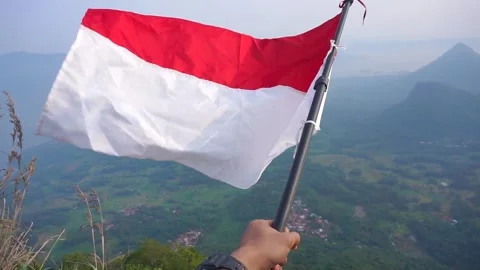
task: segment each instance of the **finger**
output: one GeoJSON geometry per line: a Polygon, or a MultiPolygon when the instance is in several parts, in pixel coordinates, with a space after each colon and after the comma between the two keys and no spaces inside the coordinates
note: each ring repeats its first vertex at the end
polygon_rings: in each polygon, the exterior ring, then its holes
{"type": "Polygon", "coordinates": [[[290,233],[285,233],[286,237],[286,241],[287,241],[289,247],[292,249],[296,248],[299,245],[300,241],[300,235],[296,232],[288,232],[290,233]]]}
{"type": "Polygon", "coordinates": [[[283,262],[278,265],[283,266],[288,262],[288,259],[287,256],[283,262]]]}
{"type": "Polygon", "coordinates": [[[271,270],[282,270],[283,269],[282,266],[278,265],[274,265],[276,266],[271,270]]]}
{"type": "MultiPolygon", "coordinates": [[[[269,227],[273,228],[273,224],[274,220],[261,220],[264,222],[267,224],[268,224],[269,227]]],[[[285,226],[285,231],[288,232],[287,230],[289,229],[287,228],[289,227],[285,226]]]]}
{"type": "Polygon", "coordinates": [[[252,221],[249,224],[249,226],[260,227],[264,227],[273,228],[273,220],[257,219],[252,221]]]}
{"type": "Polygon", "coordinates": [[[273,220],[262,220],[261,219],[262,223],[266,224],[271,227],[273,227],[273,220]]]}
{"type": "MultiPolygon", "coordinates": [[[[268,224],[271,227],[273,227],[273,224],[274,220],[264,220],[260,219],[262,220],[255,220],[264,224],[268,224]]],[[[289,230],[288,226],[285,226],[285,232],[289,232],[289,230]]]]}

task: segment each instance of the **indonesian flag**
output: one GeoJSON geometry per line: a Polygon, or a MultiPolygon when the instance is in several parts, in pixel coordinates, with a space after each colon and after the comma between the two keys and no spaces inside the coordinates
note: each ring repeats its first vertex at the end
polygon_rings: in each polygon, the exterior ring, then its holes
{"type": "Polygon", "coordinates": [[[52,87],[38,125],[38,134],[108,155],[158,160],[171,160],[188,166],[214,179],[245,189],[255,184],[271,161],[287,149],[297,144],[299,133],[307,116],[313,96],[312,85],[330,49],[340,17],[336,16],[310,31],[294,36],[266,39],[261,39],[213,26],[176,18],[143,15],[119,10],[91,9],[86,12],[75,41],[67,55],[52,87]]]}

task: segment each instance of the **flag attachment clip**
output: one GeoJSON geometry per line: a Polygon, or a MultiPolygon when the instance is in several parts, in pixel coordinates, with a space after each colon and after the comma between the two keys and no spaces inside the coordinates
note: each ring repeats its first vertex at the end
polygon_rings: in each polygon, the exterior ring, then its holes
{"type": "Polygon", "coordinates": [[[297,134],[297,142],[293,155],[293,157],[294,159],[297,151],[298,145],[300,141],[301,135],[301,133],[305,124],[310,124],[314,125],[316,131],[319,131],[320,129],[320,121],[321,117],[318,117],[317,121],[311,120],[309,120],[303,121],[303,123],[299,129],[298,133],[297,134]]]}
{"type": "MultiPolygon", "coordinates": [[[[334,54],[333,57],[336,58],[338,51],[339,48],[343,49],[346,51],[347,50],[347,46],[343,45],[337,45],[334,40],[330,40],[330,49],[325,58],[324,63],[325,63],[332,52],[333,50],[334,54]]],[[[328,91],[328,88],[330,80],[330,72],[328,76],[328,77],[321,76],[316,80],[314,84],[314,90],[321,89],[320,85],[323,84],[325,85],[326,89],[325,91],[328,91]]]]}

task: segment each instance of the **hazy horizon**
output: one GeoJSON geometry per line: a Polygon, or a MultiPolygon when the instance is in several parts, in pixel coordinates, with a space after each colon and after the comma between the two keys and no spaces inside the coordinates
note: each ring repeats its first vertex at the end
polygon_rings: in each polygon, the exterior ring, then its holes
{"type": "MultiPolygon", "coordinates": [[[[159,0],[155,2],[120,0],[114,2],[105,0],[85,0],[81,2],[70,2],[55,0],[45,0],[41,3],[31,0],[17,0],[3,3],[0,12],[0,35],[6,39],[0,43],[0,55],[8,53],[21,52],[49,54],[54,53],[66,54],[75,39],[82,18],[87,8],[104,8],[121,9],[145,14],[178,17],[227,28],[258,37],[276,37],[297,34],[308,30],[324,22],[341,11],[338,7],[339,0],[304,0],[302,4],[283,0],[274,0],[231,2],[219,0],[212,0],[200,3],[184,0],[171,1],[159,0]]],[[[351,9],[341,43],[348,48],[340,53],[336,70],[346,75],[359,74],[359,70],[370,72],[402,72],[414,70],[438,57],[455,44],[461,41],[480,53],[480,32],[474,30],[475,25],[480,25],[480,18],[474,14],[473,10],[480,9],[480,2],[472,0],[447,1],[443,0],[425,0],[421,1],[407,0],[394,2],[387,4],[382,0],[367,0],[367,19],[362,26],[363,7],[356,1],[351,9]]]]}
{"type": "MultiPolygon", "coordinates": [[[[271,37],[297,34],[312,28],[334,16],[341,11],[338,7],[339,0],[306,0],[299,3],[283,0],[274,0],[231,2],[220,0],[205,1],[201,3],[184,0],[171,1],[159,0],[154,3],[145,1],[118,0],[114,3],[106,0],[86,0],[79,2],[71,2],[56,0],[45,0],[41,2],[30,0],[16,0],[3,3],[0,12],[0,35],[5,38],[0,44],[0,53],[23,51],[37,53],[62,53],[67,52],[74,40],[83,15],[88,8],[106,8],[121,9],[140,13],[179,17],[227,28],[258,37],[271,37]]],[[[446,1],[442,0],[405,0],[387,4],[382,0],[367,0],[366,4],[368,9],[365,25],[361,25],[364,8],[356,1],[350,12],[343,38],[344,43],[368,42],[438,40],[452,39],[457,40],[480,39],[480,32],[475,31],[475,26],[480,24],[480,18],[473,12],[480,9],[480,2],[473,0],[446,1]]]]}

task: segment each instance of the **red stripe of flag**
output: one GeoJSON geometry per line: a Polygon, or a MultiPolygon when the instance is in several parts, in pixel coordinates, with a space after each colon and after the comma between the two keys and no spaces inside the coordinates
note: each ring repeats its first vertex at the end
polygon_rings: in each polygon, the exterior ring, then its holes
{"type": "Polygon", "coordinates": [[[233,88],[252,90],[273,87],[279,85],[288,86],[305,93],[322,65],[325,57],[330,49],[330,40],[334,38],[340,15],[336,16],[310,31],[294,36],[269,39],[258,39],[250,36],[225,29],[176,18],[143,15],[125,11],[102,9],[89,9],[82,21],[82,25],[109,39],[115,44],[125,48],[143,60],[161,67],[174,70],[233,88]]]}

